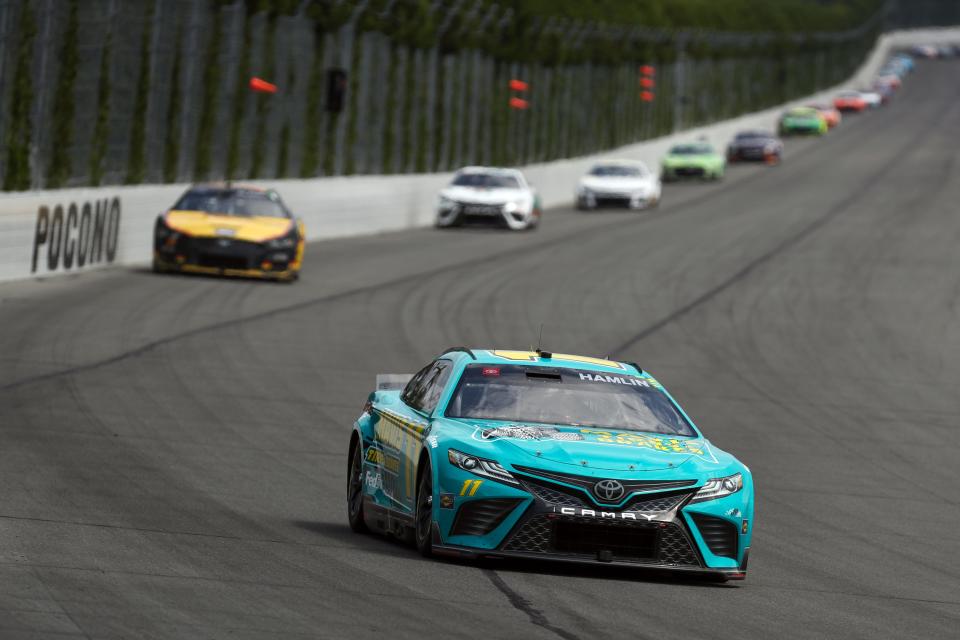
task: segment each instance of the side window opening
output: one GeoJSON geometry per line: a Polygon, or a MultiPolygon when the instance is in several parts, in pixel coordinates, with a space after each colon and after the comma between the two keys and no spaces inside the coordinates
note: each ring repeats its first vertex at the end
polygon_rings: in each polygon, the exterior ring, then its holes
{"type": "Polygon", "coordinates": [[[448,380],[452,369],[452,363],[448,360],[438,360],[424,368],[412,378],[400,397],[406,404],[412,408],[425,413],[431,413],[437,405],[448,380]]]}
{"type": "Polygon", "coordinates": [[[447,384],[452,368],[452,362],[445,360],[439,360],[434,368],[427,377],[427,387],[422,410],[428,413],[432,413],[436,407],[447,384]]]}
{"type": "Polygon", "coordinates": [[[433,362],[422,369],[413,376],[404,389],[401,395],[401,400],[409,406],[413,408],[420,409],[422,401],[423,388],[422,381],[434,365],[433,362]]]}

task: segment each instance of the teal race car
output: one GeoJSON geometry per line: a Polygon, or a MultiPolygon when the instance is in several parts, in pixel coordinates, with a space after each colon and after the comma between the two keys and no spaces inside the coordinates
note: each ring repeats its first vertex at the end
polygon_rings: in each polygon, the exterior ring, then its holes
{"type": "Polygon", "coordinates": [[[672,147],[661,161],[661,179],[664,183],[684,178],[695,178],[715,180],[723,179],[726,166],[725,156],[717,151],[712,145],[704,141],[693,143],[679,144],[672,147]]]}
{"type": "Polygon", "coordinates": [[[661,384],[633,363],[545,352],[487,350],[458,347],[447,350],[414,375],[380,375],[352,431],[348,448],[347,516],[354,532],[376,531],[410,541],[426,556],[434,554],[465,558],[508,557],[617,565],[700,574],[723,580],[745,578],[753,525],[754,498],[751,473],[746,466],[708,441],[661,384]]]}
{"type": "Polygon", "coordinates": [[[818,109],[811,107],[796,107],[786,111],[781,117],[779,126],[780,134],[785,136],[789,135],[808,134],[821,135],[826,134],[829,128],[827,120],[818,109]]]}

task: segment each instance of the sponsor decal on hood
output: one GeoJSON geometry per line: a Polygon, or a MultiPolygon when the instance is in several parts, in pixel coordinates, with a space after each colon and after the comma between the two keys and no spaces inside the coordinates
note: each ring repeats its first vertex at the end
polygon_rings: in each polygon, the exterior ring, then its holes
{"type": "Polygon", "coordinates": [[[506,424],[493,422],[469,421],[474,428],[472,439],[483,442],[502,441],[515,446],[526,453],[541,459],[595,469],[611,469],[636,471],[677,468],[692,457],[709,464],[720,464],[710,444],[702,438],[689,438],[649,433],[622,431],[606,428],[569,427],[529,424],[506,424]]]}
{"type": "Polygon", "coordinates": [[[175,231],[196,237],[228,237],[234,241],[261,242],[285,236],[294,228],[294,221],[288,218],[274,217],[249,217],[211,214],[198,211],[185,211],[171,210],[165,216],[166,224],[175,231]]]}

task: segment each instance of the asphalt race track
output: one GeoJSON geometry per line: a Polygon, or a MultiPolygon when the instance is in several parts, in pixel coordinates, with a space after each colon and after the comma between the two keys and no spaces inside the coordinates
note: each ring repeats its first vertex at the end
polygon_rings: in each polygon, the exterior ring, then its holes
{"type": "Polygon", "coordinates": [[[0,287],[0,637],[133,638],[676,638],[956,638],[960,632],[960,200],[958,64],[923,62],[889,108],[847,119],[824,140],[790,140],[781,167],[733,166],[724,183],[667,185],[662,208],[649,213],[549,211],[536,233],[429,229],[312,244],[301,281],[294,285],[153,274],[125,268],[0,287]],[[350,533],[344,512],[347,434],[378,372],[411,372],[449,345],[527,348],[542,324],[549,349],[635,360],[669,387],[715,444],[738,455],[754,472],[757,489],[756,533],[746,582],[715,584],[601,567],[427,561],[397,541],[350,533]]]}

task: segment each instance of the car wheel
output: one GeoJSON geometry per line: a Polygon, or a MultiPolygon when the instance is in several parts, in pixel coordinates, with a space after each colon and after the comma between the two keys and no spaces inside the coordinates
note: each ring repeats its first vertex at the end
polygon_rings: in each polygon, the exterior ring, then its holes
{"type": "Polygon", "coordinates": [[[430,557],[432,552],[433,504],[432,477],[431,469],[428,462],[422,470],[418,484],[415,518],[415,543],[420,554],[425,557],[430,557]]]}
{"type": "Polygon", "coordinates": [[[357,533],[363,533],[368,530],[364,520],[363,507],[363,467],[361,457],[361,449],[360,442],[356,441],[353,445],[349,458],[348,467],[347,492],[348,521],[351,529],[357,533]]]}

